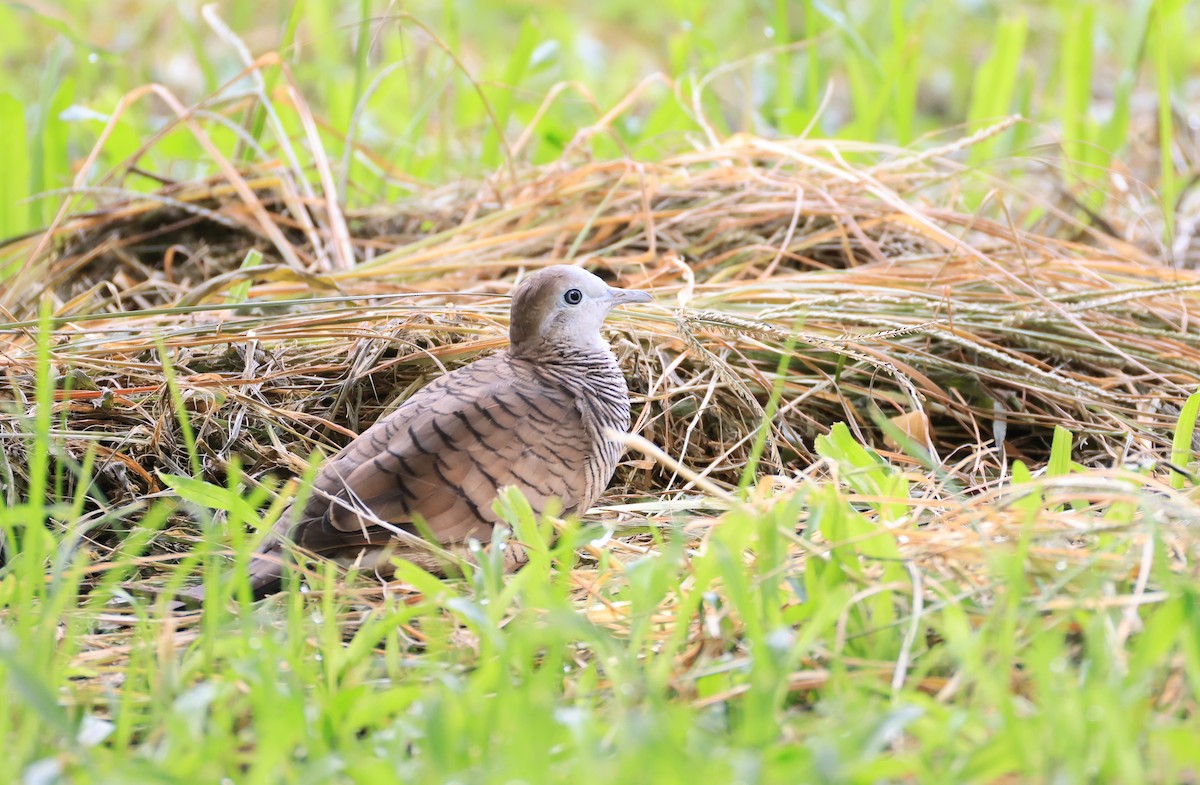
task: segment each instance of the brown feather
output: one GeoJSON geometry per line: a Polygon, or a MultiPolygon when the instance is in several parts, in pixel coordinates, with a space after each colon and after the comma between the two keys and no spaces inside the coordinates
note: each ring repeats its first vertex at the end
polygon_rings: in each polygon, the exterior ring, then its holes
{"type": "MultiPolygon", "coordinates": [[[[350,443],[323,466],[302,509],[286,511],[250,567],[251,584],[259,596],[277,589],[287,541],[308,552],[343,562],[386,568],[386,557],[396,555],[441,572],[445,561],[435,550],[408,536],[420,532],[419,520],[441,547],[463,554],[470,539],[487,543],[500,520],[492,508],[499,489],[512,485],[521,490],[539,514],[556,499],[563,514],[584,513],[605,489],[622,449],[605,435],[605,429],[628,430],[630,413],[626,384],[614,357],[599,335],[600,322],[615,303],[648,301],[644,293],[615,290],[579,268],[556,266],[534,273],[513,295],[510,350],[473,362],[430,383],[350,443]],[[583,302],[571,303],[577,290],[583,302]]],[[[524,559],[518,546],[505,551],[509,567],[516,568],[524,559]]]]}

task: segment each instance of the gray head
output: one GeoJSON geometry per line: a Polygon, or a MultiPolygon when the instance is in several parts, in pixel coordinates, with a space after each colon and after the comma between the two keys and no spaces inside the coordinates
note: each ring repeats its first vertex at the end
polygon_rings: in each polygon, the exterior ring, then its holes
{"type": "Polygon", "coordinates": [[[518,356],[534,355],[557,348],[604,350],[608,348],[600,335],[600,329],[611,308],[621,304],[650,302],[653,298],[647,292],[610,287],[598,277],[582,268],[564,265],[554,265],[535,272],[518,285],[513,295],[510,326],[511,352],[518,356]]]}

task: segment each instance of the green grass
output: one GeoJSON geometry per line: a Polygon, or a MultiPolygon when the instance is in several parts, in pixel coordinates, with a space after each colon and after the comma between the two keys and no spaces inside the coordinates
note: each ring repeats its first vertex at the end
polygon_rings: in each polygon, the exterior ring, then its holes
{"type": "MultiPolygon", "coordinates": [[[[233,464],[223,485],[206,482],[192,411],[161,340],[151,361],[163,364],[163,439],[176,440],[179,465],[156,478],[164,491],[121,507],[104,504],[92,482],[105,458],[71,439],[54,369],[56,328],[47,305],[33,334],[33,400],[5,393],[2,406],[21,427],[0,433],[0,747],[7,755],[1,782],[677,783],[1186,783],[1200,780],[1200,586],[1193,434],[1200,397],[1182,402],[1168,466],[1082,467],[1072,461],[1072,444],[1091,437],[1058,428],[1046,467],[1012,461],[1009,477],[967,492],[900,434],[911,461],[891,465],[839,424],[813,446],[824,463],[777,487],[747,472],[743,498],[713,520],[684,515],[629,542],[608,543],[598,525],[568,524],[555,541],[516,496],[499,500],[531,562],[511,577],[487,557],[462,580],[445,580],[402,566],[403,587],[384,597],[329,570],[261,604],[235,576],[282,503],[233,464]],[[200,613],[173,614],[168,596],[201,571],[213,592],[200,613]],[[173,554],[159,542],[173,526],[203,533],[195,548],[173,554]],[[120,529],[116,552],[94,546],[90,532],[120,529]],[[129,592],[146,573],[157,577],[162,597],[129,592]],[[17,494],[16,463],[42,493],[17,494]]],[[[1136,95],[1155,95],[1165,124],[1148,172],[1170,206],[1189,176],[1177,169],[1169,99],[1181,100],[1198,58],[1196,8],[1184,2],[972,4],[782,2],[548,3],[370,3],[221,4],[230,35],[211,30],[195,5],[148,2],[117,18],[107,4],[72,1],[51,5],[0,4],[0,240],[46,225],[62,199],[29,197],[68,186],[123,96],[141,84],[160,80],[191,105],[243,71],[235,41],[285,56],[245,84],[273,101],[214,105],[232,124],[205,126],[216,149],[238,162],[287,157],[282,139],[302,138],[296,112],[270,113],[292,80],[322,121],[320,137],[353,205],[398,199],[424,185],[557,160],[573,140],[657,70],[671,83],[652,82],[582,150],[597,157],[677,151],[701,133],[801,134],[912,144],[956,124],[973,133],[1016,111],[1033,121],[971,148],[972,165],[1025,154],[1047,132],[1064,142],[1058,167],[1089,208],[1104,213],[1116,198],[1099,188],[1114,157],[1145,152],[1127,147],[1136,95]]],[[[169,115],[161,102],[143,98],[119,116],[84,185],[136,155],[169,115]]],[[[212,158],[193,135],[175,128],[146,151],[138,169],[183,180],[213,173],[212,158]]],[[[149,192],[160,183],[134,174],[113,186],[149,192]]],[[[225,302],[244,304],[250,285],[232,286],[225,302]]],[[[0,282],[23,261],[0,257],[0,282]]],[[[241,268],[259,267],[262,255],[248,251],[241,268]]]]}
{"type": "MultiPolygon", "coordinates": [[[[9,560],[0,583],[0,676],[7,687],[0,726],[11,768],[28,781],[179,782],[480,782],[746,781],[765,782],[1180,782],[1197,773],[1196,703],[1200,674],[1200,618],[1195,577],[1176,569],[1164,548],[1197,545],[1151,512],[1162,500],[1134,481],[1121,503],[1096,501],[1070,514],[1071,530],[1094,548],[1045,562],[1064,533],[1050,526],[1054,486],[1048,478],[1008,529],[962,528],[969,581],[939,567],[949,555],[916,552],[895,536],[920,492],[839,426],[816,447],[844,479],[808,482],[780,497],[753,490],[750,504],[727,513],[701,546],[682,529],[664,529],[645,557],[602,551],[594,567],[579,565],[576,549],[598,533],[572,527],[552,546],[518,495],[499,501],[532,559],[513,577],[491,558],[461,581],[438,580],[410,566],[399,574],[413,588],[367,605],[331,590],[306,599],[296,591],[257,605],[209,601],[199,617],[172,617],[161,602],[140,598],[105,610],[105,601],[165,517],[168,502],[151,502],[131,519],[130,538],[88,600],[77,599],[90,564],[43,515],[69,520],[70,493],[43,512],[37,500],[0,511],[9,560]],[[1127,570],[1130,552],[1152,588],[1148,593],[1127,570]],[[581,602],[581,581],[593,599],[581,602]]],[[[163,477],[202,528],[243,554],[253,543],[236,536],[264,501],[263,492],[163,477]]],[[[53,487],[62,482],[49,467],[52,421],[43,415],[31,424],[33,471],[53,487]]],[[[182,558],[179,574],[205,560],[227,579],[233,574],[202,550],[182,558]]],[[[50,400],[48,373],[40,374],[39,398],[50,400]]]]}
{"type": "MultiPolygon", "coordinates": [[[[1175,146],[1193,134],[1170,111],[1187,103],[1187,77],[1200,63],[1200,52],[1187,44],[1199,22],[1195,5],[1167,0],[1060,2],[1043,4],[882,2],[876,3],[775,2],[551,3],[391,3],[276,2],[256,5],[253,11],[221,6],[208,18],[194,5],[151,0],[138,5],[138,14],[113,15],[103,4],[66,0],[53,6],[0,3],[0,42],[8,64],[0,80],[0,119],[7,176],[0,212],[14,212],[0,226],[11,233],[47,223],[55,199],[19,201],[73,183],[71,163],[80,161],[123,96],[142,83],[160,82],[186,105],[201,99],[232,79],[277,101],[292,82],[327,123],[321,139],[334,160],[347,159],[350,204],[372,204],[409,194],[408,182],[439,182],[488,173],[505,162],[515,142],[526,135],[517,160],[542,163],[557,159],[581,130],[596,122],[652,73],[662,73],[601,133],[591,135],[584,147],[600,157],[678,149],[699,132],[828,136],[906,144],[951,127],[984,128],[1015,112],[1030,121],[972,149],[972,164],[1030,154],[1046,159],[1042,141],[1061,147],[1065,183],[1100,209],[1120,203],[1120,194],[1101,197],[1111,157],[1130,154],[1131,118],[1160,124],[1157,149],[1137,150],[1153,159],[1133,174],[1159,186],[1167,207],[1162,228],[1169,233],[1176,199],[1190,172],[1175,146]],[[249,57],[280,50],[283,60],[252,80],[243,75],[249,57]],[[1158,102],[1159,114],[1130,112],[1139,96],[1158,102]],[[24,142],[13,109],[24,109],[24,142]]],[[[129,158],[166,116],[162,102],[144,97],[122,111],[87,183],[129,158]]],[[[177,129],[151,148],[141,168],[181,179],[203,174],[208,157],[191,135],[177,129]]],[[[223,154],[254,159],[253,146],[227,129],[212,134],[223,154]]],[[[269,118],[260,105],[250,108],[249,139],[262,143],[269,118]]],[[[148,190],[155,182],[134,176],[120,186],[148,190]]],[[[281,153],[268,139],[265,157],[281,153]]]]}

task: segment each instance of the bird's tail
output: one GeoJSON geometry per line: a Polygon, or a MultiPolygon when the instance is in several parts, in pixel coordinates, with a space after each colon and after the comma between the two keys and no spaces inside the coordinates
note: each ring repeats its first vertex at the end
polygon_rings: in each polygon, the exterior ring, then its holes
{"type": "MultiPolygon", "coordinates": [[[[247,571],[253,599],[258,600],[278,591],[281,587],[286,558],[282,541],[274,532],[252,555],[247,571]]],[[[205,583],[180,591],[177,599],[186,606],[195,607],[203,604],[206,594],[205,583]]]]}
{"type": "Polygon", "coordinates": [[[248,572],[253,598],[257,600],[280,590],[285,564],[285,555],[280,541],[272,537],[267,550],[256,551],[248,567],[248,572]]]}

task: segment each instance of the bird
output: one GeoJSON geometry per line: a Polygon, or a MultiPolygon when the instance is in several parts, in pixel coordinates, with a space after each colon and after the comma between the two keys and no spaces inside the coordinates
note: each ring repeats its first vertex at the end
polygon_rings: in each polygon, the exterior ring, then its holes
{"type": "MultiPolygon", "coordinates": [[[[492,504],[505,486],[518,487],[538,516],[555,506],[562,516],[584,514],[608,486],[624,448],[612,432],[629,432],[631,409],[626,380],[600,329],[613,307],[653,301],[647,292],[613,287],[581,267],[554,264],[535,271],[516,286],[511,299],[509,348],[444,374],[412,395],[320,466],[306,499],[285,511],[248,564],[250,584],[255,599],[279,591],[290,549],[383,573],[396,556],[443,575],[447,552],[464,554],[471,540],[487,544],[502,523],[492,504]],[[438,548],[429,548],[423,534],[436,541],[438,548]]],[[[515,570],[526,560],[519,545],[504,549],[505,570],[515,570]]],[[[182,599],[203,602],[204,586],[184,591],[182,599]]]]}

